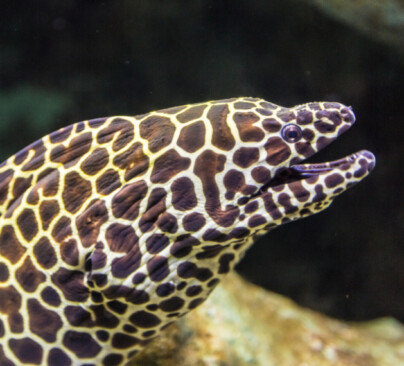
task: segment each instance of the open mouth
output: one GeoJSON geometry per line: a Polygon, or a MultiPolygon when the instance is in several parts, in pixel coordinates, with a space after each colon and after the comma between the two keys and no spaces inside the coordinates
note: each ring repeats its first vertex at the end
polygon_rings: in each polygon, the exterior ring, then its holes
{"type": "Polygon", "coordinates": [[[271,188],[275,188],[282,185],[298,181],[307,180],[309,181],[321,175],[330,175],[336,172],[343,174],[344,178],[348,184],[359,181],[371,171],[375,165],[375,157],[371,152],[364,150],[348,156],[344,158],[329,162],[308,164],[298,164],[287,167],[281,168],[276,172],[275,176],[262,186],[260,190],[252,196],[257,196],[268,191],[271,188]]]}

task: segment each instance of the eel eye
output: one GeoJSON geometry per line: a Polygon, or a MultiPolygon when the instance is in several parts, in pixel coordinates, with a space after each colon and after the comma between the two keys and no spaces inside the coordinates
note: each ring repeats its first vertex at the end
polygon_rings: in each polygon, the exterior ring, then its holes
{"type": "Polygon", "coordinates": [[[296,125],[292,124],[287,124],[289,125],[284,126],[281,131],[281,135],[284,140],[290,143],[294,143],[300,140],[302,136],[302,132],[300,127],[296,125]]]}

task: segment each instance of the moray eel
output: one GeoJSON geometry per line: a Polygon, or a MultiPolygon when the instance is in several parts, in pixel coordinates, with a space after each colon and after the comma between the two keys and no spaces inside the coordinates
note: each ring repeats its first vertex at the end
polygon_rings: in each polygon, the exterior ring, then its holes
{"type": "Polygon", "coordinates": [[[361,151],[336,161],[319,164],[299,164],[323,148],[352,126],[356,118],[350,108],[338,103],[320,102],[284,108],[257,98],[235,98],[166,109],[134,117],[120,116],[83,121],[58,130],[33,143],[0,165],[0,366],[33,365],[63,366],[84,365],[121,365],[126,363],[163,329],[202,303],[223,277],[241,258],[257,237],[280,225],[318,212],[326,208],[336,196],[364,178],[376,164],[373,153],[361,151]]]}

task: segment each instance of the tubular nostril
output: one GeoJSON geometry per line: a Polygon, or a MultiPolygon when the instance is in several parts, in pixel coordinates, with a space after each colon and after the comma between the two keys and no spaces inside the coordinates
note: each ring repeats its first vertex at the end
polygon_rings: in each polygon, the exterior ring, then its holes
{"type": "Polygon", "coordinates": [[[352,107],[344,107],[341,111],[340,113],[343,120],[345,122],[352,124],[355,122],[356,118],[353,112],[352,107]]]}

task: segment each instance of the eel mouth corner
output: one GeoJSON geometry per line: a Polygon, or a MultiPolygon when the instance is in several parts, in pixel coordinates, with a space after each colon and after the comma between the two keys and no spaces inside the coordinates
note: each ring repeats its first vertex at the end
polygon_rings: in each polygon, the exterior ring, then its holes
{"type": "Polygon", "coordinates": [[[298,164],[279,169],[275,176],[262,186],[259,193],[266,193],[269,189],[285,184],[289,184],[298,181],[308,181],[321,175],[330,175],[338,172],[343,173],[344,178],[348,186],[361,180],[371,172],[375,166],[376,160],[374,154],[366,150],[362,150],[345,157],[334,161],[322,163],[316,163],[298,164]]]}

